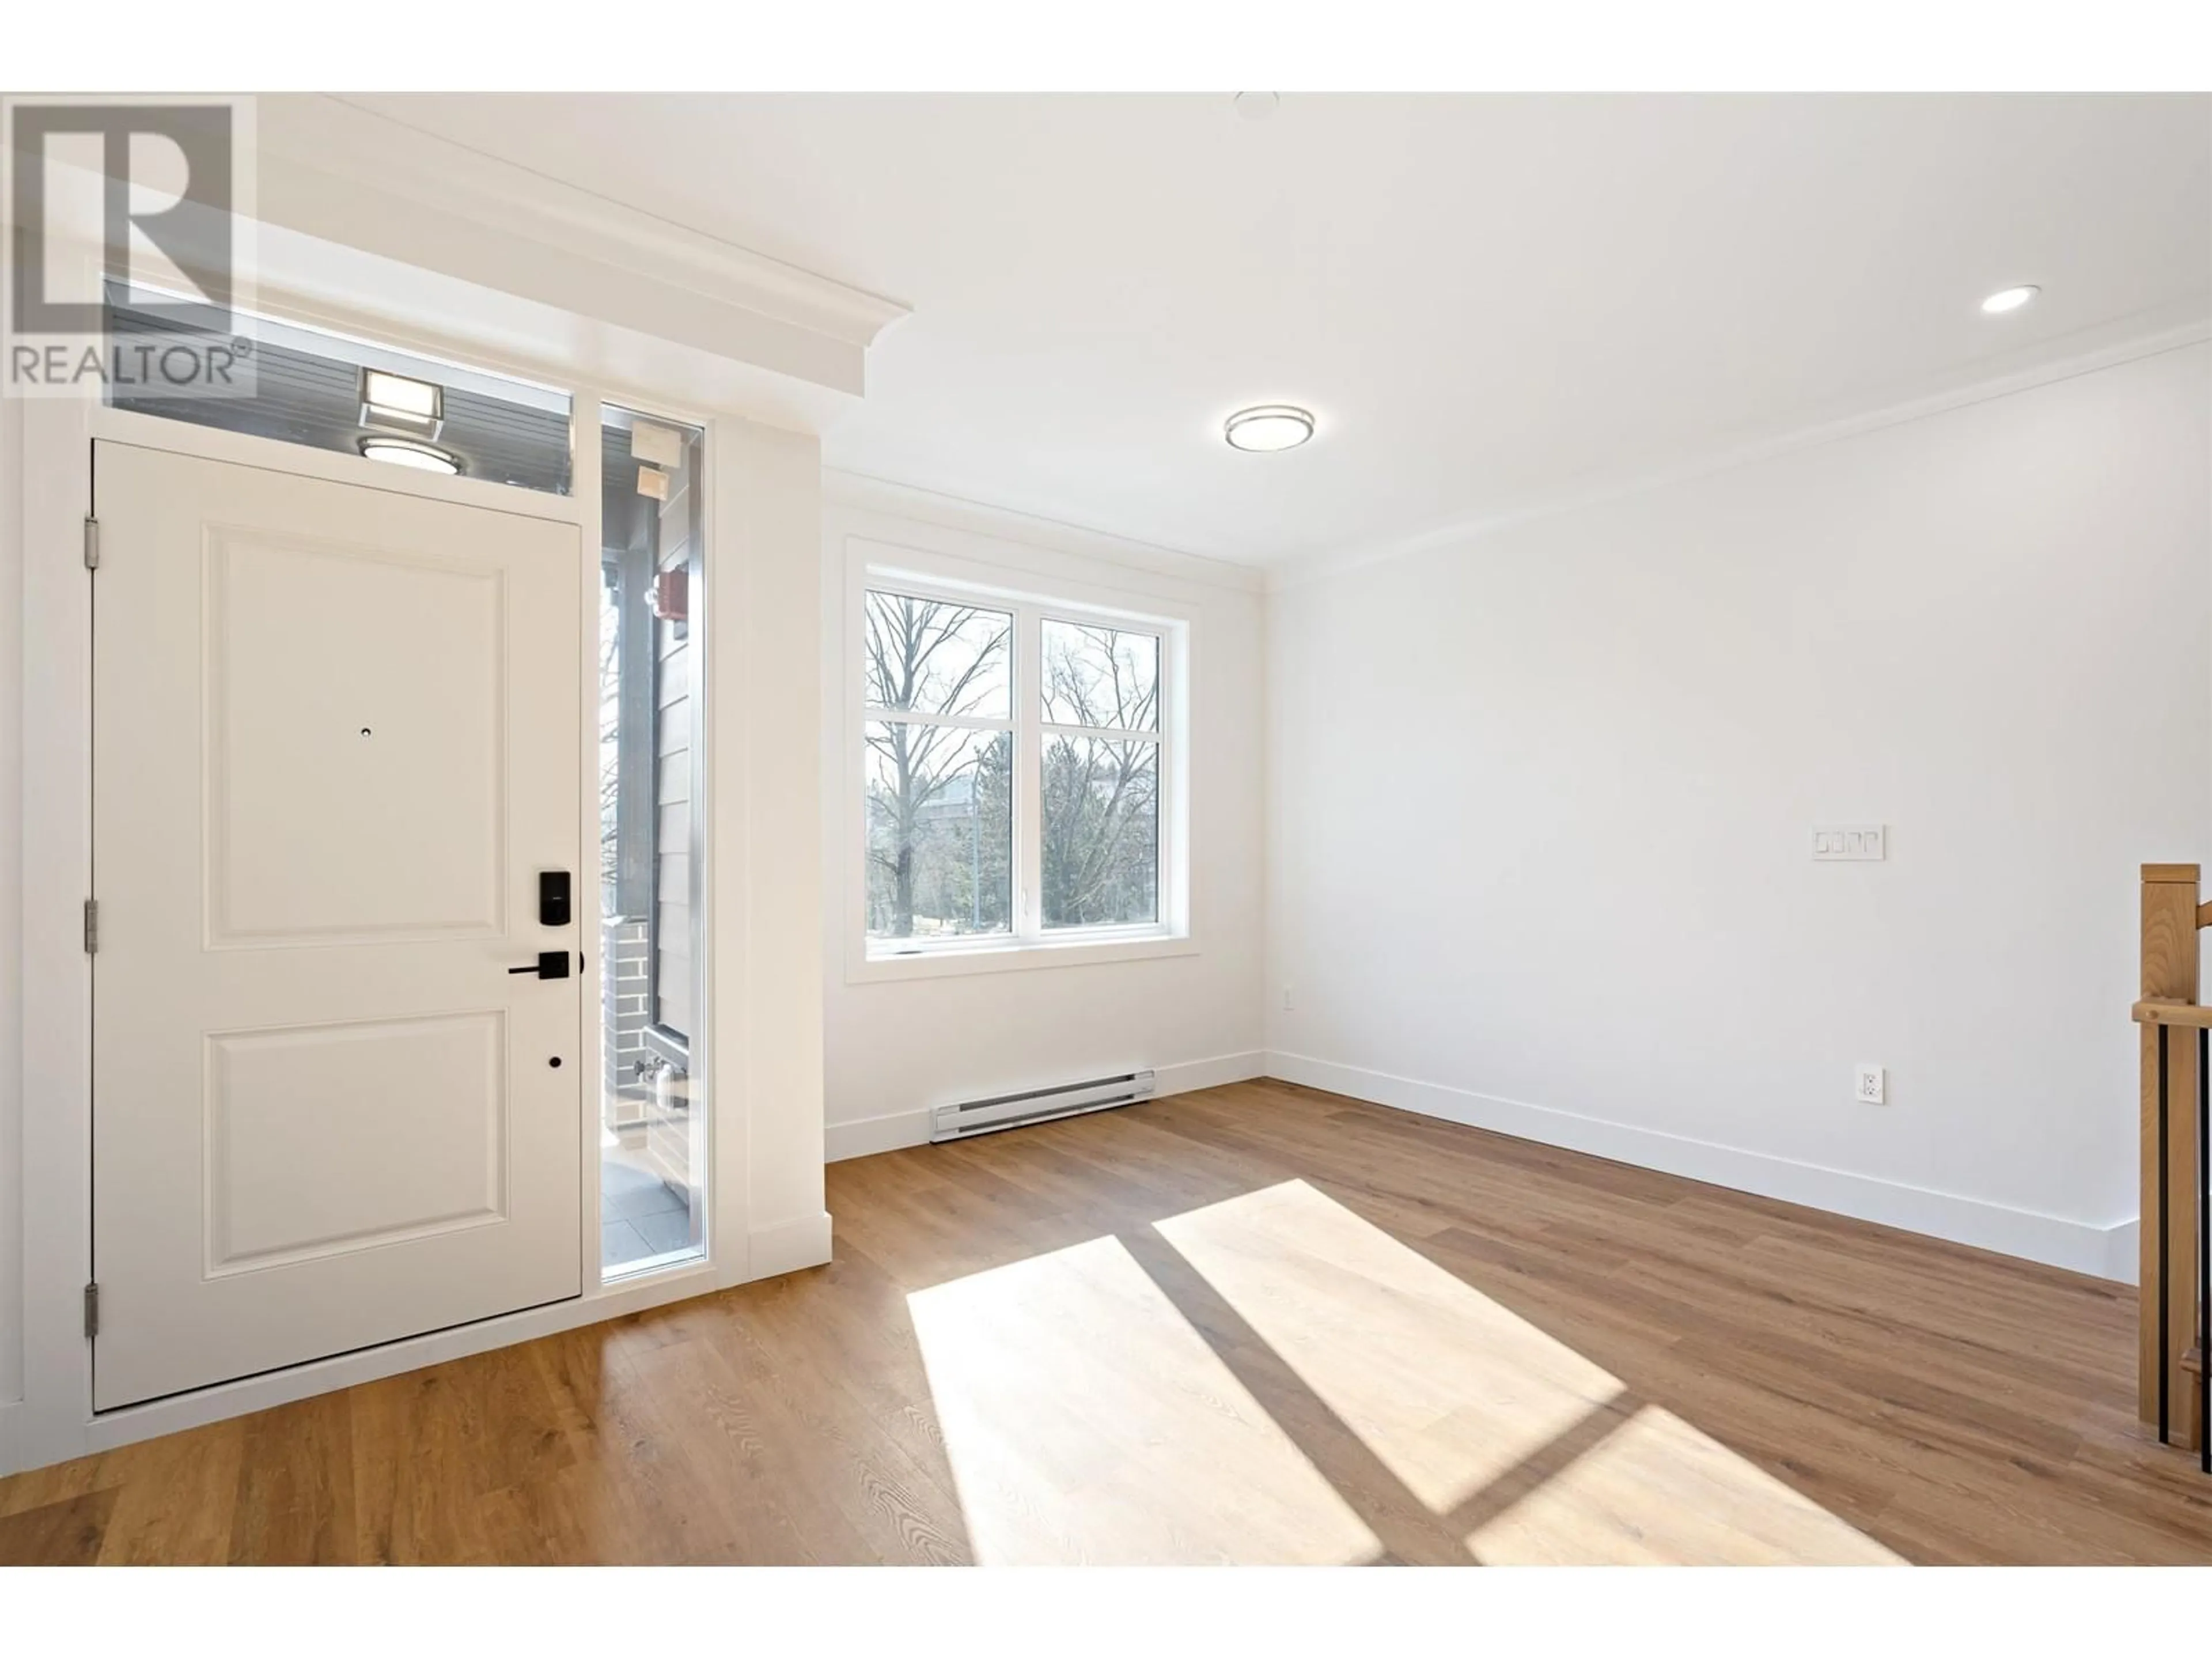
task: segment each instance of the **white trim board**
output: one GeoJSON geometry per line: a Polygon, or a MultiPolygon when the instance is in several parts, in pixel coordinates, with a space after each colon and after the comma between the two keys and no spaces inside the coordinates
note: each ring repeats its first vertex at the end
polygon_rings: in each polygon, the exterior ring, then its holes
{"type": "Polygon", "coordinates": [[[2135,1278],[2135,1221],[2099,1225],[1561,1110],[1297,1054],[1271,1051],[1267,1056],[1266,1076],[1378,1104],[2107,1279],[2132,1283],[2135,1278]]]}
{"type": "Polygon", "coordinates": [[[258,106],[258,216],[266,222],[481,283],[499,291],[710,350],[856,397],[864,392],[866,349],[882,330],[909,313],[903,303],[800,268],[470,148],[340,94],[267,95],[258,106]]]}
{"type": "MultiPolygon", "coordinates": [[[[925,1107],[830,1124],[825,1127],[825,1161],[834,1163],[927,1144],[932,1110],[925,1107]]],[[[1154,1067],[1156,1098],[1252,1079],[1267,1074],[1265,1053],[1252,1051],[1154,1067]]]]}
{"type": "Polygon", "coordinates": [[[1369,566],[1476,541],[1496,532],[1697,479],[2211,341],[2212,322],[2190,306],[2127,319],[2079,334],[2061,355],[2024,362],[2015,359],[1974,363],[1928,387],[1867,407],[1815,410],[1733,440],[1717,440],[1657,462],[1600,469],[1570,484],[1375,543],[1357,543],[1286,560],[1244,562],[1139,541],[1082,525],[825,465],[825,498],[853,511],[908,518],[988,537],[1020,542],[1235,591],[1273,592],[1295,588],[1369,566]]]}
{"type": "MultiPolygon", "coordinates": [[[[2171,324],[2161,312],[2150,332],[2124,334],[2064,356],[2008,369],[1978,364],[1936,390],[1861,410],[1778,424],[1764,435],[1698,447],[1656,465],[1600,470],[1575,484],[1379,543],[1360,544],[1270,564],[1265,568],[1269,592],[1294,589],[1361,568],[1473,542],[1500,531],[1702,478],[1872,432],[2203,343],[2212,337],[2212,320],[2197,314],[2171,324]]],[[[2110,331],[2085,331],[2085,335],[2109,335],[2110,331]]]]}
{"type": "Polygon", "coordinates": [[[2133,1285],[2138,1282],[2140,1267],[2139,1249],[2140,1219],[2131,1218],[2106,1230],[2107,1256],[2106,1270],[2099,1276],[2118,1282],[2133,1285]]]}
{"type": "Polygon", "coordinates": [[[749,1264],[752,1279],[758,1279],[829,1263],[832,1256],[832,1218],[826,1210],[753,1229],[749,1237],[749,1264]]]}
{"type": "Polygon", "coordinates": [[[1032,568],[1037,551],[1089,560],[1179,581],[1255,594],[1266,590],[1266,571],[1257,567],[1131,538],[1018,510],[824,465],[824,502],[854,513],[907,520],[1019,548],[1028,556],[1013,561],[1018,568],[1032,568]]]}
{"type": "MultiPolygon", "coordinates": [[[[799,266],[452,140],[345,92],[284,99],[273,125],[279,139],[319,139],[310,152],[319,163],[349,178],[368,179],[474,221],[493,215],[505,227],[556,246],[585,245],[595,256],[636,274],[666,278],[781,322],[863,347],[912,309],[901,301],[799,266]]],[[[262,149],[283,147],[262,133],[262,149]]]]}

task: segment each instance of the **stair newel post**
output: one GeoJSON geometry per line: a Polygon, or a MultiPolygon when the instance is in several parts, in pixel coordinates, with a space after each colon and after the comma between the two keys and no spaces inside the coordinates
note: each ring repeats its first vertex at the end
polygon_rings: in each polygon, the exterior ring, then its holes
{"type": "MultiPolygon", "coordinates": [[[[2197,1448],[2200,1413],[2196,1370],[2184,1362],[2196,1344],[2199,1313],[2198,1221],[2196,1190],[2202,1046],[2197,1030],[2152,1022],[2140,1024],[2142,1220],[2140,1224],[2139,1418],[2155,1427],[2164,1417],[2168,1443],[2197,1448]]],[[[2145,865],[2141,872],[2142,1000],[2193,1006],[2199,1002],[2200,866],[2145,865]]]]}

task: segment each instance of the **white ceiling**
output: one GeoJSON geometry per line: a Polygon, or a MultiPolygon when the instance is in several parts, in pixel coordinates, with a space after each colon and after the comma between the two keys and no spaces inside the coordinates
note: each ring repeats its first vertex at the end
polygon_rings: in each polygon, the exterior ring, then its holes
{"type": "Polygon", "coordinates": [[[824,438],[828,465],[1195,553],[1265,564],[1381,545],[1768,437],[2196,321],[2212,311],[2212,99],[2004,96],[1285,96],[1271,119],[1249,121],[1221,96],[416,95],[349,99],[410,125],[915,307],[870,352],[867,397],[824,438]],[[1233,453],[1218,435],[1229,411],[1268,400],[1305,404],[1322,422],[1314,443],[1280,456],[1233,453]],[[1984,294],[2021,281],[2044,286],[2039,303],[2001,319],[1978,313],[1984,294]]]}

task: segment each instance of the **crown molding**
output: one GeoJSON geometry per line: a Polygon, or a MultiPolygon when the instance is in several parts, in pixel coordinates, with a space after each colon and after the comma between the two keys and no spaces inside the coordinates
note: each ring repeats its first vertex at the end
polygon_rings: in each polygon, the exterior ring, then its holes
{"type": "Polygon", "coordinates": [[[1981,373],[1909,399],[1799,426],[1741,443],[1709,449],[1665,465],[1593,475],[1566,489],[1535,496],[1517,505],[1453,521],[1407,536],[1285,561],[1266,568],[1268,592],[1285,592],[1348,572],[1466,543],[1518,526],[1684,483],[2212,341],[2212,318],[2199,315],[2173,325],[2162,314],[2126,320],[2152,325],[2149,331],[2107,340],[2087,349],[1993,375],[1981,373]]]}
{"type": "Polygon", "coordinates": [[[1255,595],[1265,589],[1267,574],[1262,568],[1144,542],[921,488],[825,466],[823,473],[824,506],[913,520],[982,537],[1096,560],[1130,570],[1255,595]]]}
{"type": "Polygon", "coordinates": [[[884,329],[910,313],[905,304],[754,252],[436,136],[337,95],[264,96],[258,107],[260,215],[281,225],[663,336],[859,396],[864,390],[865,350],[884,329]]]}

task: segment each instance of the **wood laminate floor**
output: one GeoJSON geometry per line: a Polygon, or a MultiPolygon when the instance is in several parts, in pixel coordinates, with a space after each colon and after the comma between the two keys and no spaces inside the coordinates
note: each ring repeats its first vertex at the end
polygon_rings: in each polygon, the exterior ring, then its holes
{"type": "Polygon", "coordinates": [[[2134,1423],[2132,1291],[2089,1279],[1287,1085],[1254,1082],[981,1139],[832,1165],[835,1264],[0,1481],[0,1562],[2204,1562],[2212,1559],[2212,1481],[2134,1423]]]}

